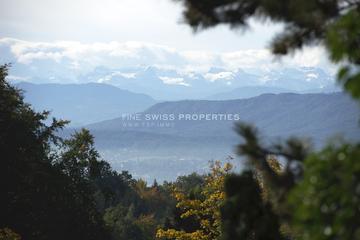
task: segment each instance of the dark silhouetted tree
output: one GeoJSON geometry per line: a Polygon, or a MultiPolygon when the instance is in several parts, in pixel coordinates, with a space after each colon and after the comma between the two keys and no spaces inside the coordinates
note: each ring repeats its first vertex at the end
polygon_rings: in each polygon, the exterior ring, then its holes
{"type": "Polygon", "coordinates": [[[48,112],[36,113],[29,105],[24,102],[20,91],[6,82],[8,65],[2,65],[0,69],[0,189],[1,196],[0,201],[0,229],[8,228],[18,234],[24,239],[34,240],[51,239],[103,239],[106,235],[100,219],[87,210],[87,204],[83,205],[77,196],[83,196],[83,193],[72,187],[74,182],[55,165],[57,154],[53,148],[61,140],[55,135],[56,131],[62,128],[66,122],[54,120],[49,126],[44,123],[48,116],[48,112]]]}
{"type": "MultiPolygon", "coordinates": [[[[228,239],[280,239],[284,237],[294,239],[360,239],[359,208],[359,191],[360,182],[358,175],[359,144],[341,143],[337,145],[330,145],[320,152],[310,154],[306,143],[294,138],[284,143],[268,146],[261,142],[255,129],[242,124],[236,129],[246,142],[238,146],[238,153],[246,158],[248,171],[234,179],[230,178],[227,183],[227,193],[229,197],[223,209],[224,236],[228,239]],[[268,161],[270,156],[281,160],[281,171],[276,171],[268,161]],[[252,190],[243,195],[247,188],[243,185],[247,180],[252,190]],[[259,202],[259,186],[262,191],[263,201],[259,202]],[[255,205],[247,204],[247,198],[254,199],[255,205]],[[252,216],[258,216],[259,220],[255,225],[252,216]],[[237,205],[241,203],[249,206],[247,208],[237,205]],[[264,232],[264,225],[270,228],[264,232]]],[[[307,45],[319,44],[325,46],[332,61],[341,65],[337,77],[343,88],[355,98],[360,98],[360,0],[212,0],[177,0],[184,4],[184,20],[195,30],[201,30],[221,24],[227,24],[232,28],[247,28],[249,19],[254,18],[264,21],[270,20],[284,25],[283,31],[275,36],[271,44],[272,52],[276,55],[286,55],[307,45]]]]}

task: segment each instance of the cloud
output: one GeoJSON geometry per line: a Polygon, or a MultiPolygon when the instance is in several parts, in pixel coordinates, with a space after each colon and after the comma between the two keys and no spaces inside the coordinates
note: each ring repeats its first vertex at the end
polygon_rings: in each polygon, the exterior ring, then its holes
{"type": "Polygon", "coordinates": [[[184,79],[185,78],[175,78],[167,77],[163,76],[165,77],[159,77],[160,81],[161,79],[165,84],[172,85],[177,85],[190,86],[190,84],[186,83],[184,79]]]}
{"type": "Polygon", "coordinates": [[[234,73],[232,72],[220,72],[218,73],[207,73],[204,75],[205,79],[206,79],[212,82],[214,81],[221,80],[227,80],[231,79],[234,75],[234,73]]]}
{"type": "MultiPolygon", "coordinates": [[[[330,72],[333,67],[327,60],[325,50],[319,47],[306,48],[304,51],[295,53],[293,56],[283,58],[279,61],[266,49],[252,49],[221,53],[206,51],[181,51],[167,46],[143,42],[118,42],[114,41],[106,43],[101,42],[93,43],[82,43],[74,41],[66,41],[44,42],[26,41],[10,38],[2,38],[0,41],[0,49],[3,53],[8,52],[9,56],[2,54],[1,61],[5,62],[14,58],[17,63],[36,67],[37,62],[47,63],[47,67],[53,66],[53,69],[66,69],[67,74],[71,73],[75,75],[88,72],[99,66],[115,69],[134,67],[156,66],[160,68],[169,69],[188,74],[195,72],[204,74],[212,67],[219,67],[226,70],[222,73],[204,75],[208,80],[213,81],[220,79],[228,79],[232,71],[239,69],[255,69],[255,71],[266,71],[286,67],[321,67],[330,72]]],[[[178,79],[165,79],[163,81],[169,84],[187,84],[178,79]]]]}
{"type": "Polygon", "coordinates": [[[261,49],[259,50],[245,50],[233,52],[225,53],[221,55],[221,58],[223,62],[228,63],[229,67],[234,68],[239,68],[240,65],[241,67],[242,68],[250,68],[256,66],[263,65],[267,65],[271,64],[272,58],[272,57],[269,51],[265,49],[261,49]]]}
{"type": "Polygon", "coordinates": [[[7,79],[11,81],[25,81],[29,79],[28,77],[22,77],[13,75],[9,75],[8,77],[7,75],[7,79]]]}
{"type": "Polygon", "coordinates": [[[83,44],[79,42],[63,41],[49,43],[43,42],[31,42],[8,38],[0,39],[0,45],[6,45],[10,47],[11,51],[14,55],[19,63],[28,64],[38,60],[52,60],[58,62],[65,59],[76,62],[78,64],[85,61],[90,64],[95,65],[110,65],[113,60],[117,60],[114,64],[126,61],[130,63],[135,62],[139,64],[159,64],[166,63],[171,57],[174,61],[178,56],[175,50],[168,47],[154,44],[137,42],[128,42],[122,43],[118,42],[83,44]]]}

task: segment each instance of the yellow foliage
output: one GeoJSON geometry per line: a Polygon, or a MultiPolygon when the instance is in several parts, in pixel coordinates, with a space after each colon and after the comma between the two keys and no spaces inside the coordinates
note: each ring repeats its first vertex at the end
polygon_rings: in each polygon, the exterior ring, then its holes
{"type": "Polygon", "coordinates": [[[221,221],[220,208],[225,199],[224,185],[225,177],[228,175],[232,168],[232,164],[227,163],[222,166],[220,162],[217,161],[212,164],[210,174],[205,179],[205,185],[200,193],[201,197],[198,199],[189,199],[189,197],[178,189],[173,189],[173,195],[177,201],[176,207],[182,210],[181,218],[194,217],[199,224],[201,228],[189,233],[181,230],[169,229],[166,230],[162,229],[158,229],[156,236],[159,239],[186,240],[210,240],[219,239],[221,232],[221,221]]]}
{"type": "Polygon", "coordinates": [[[4,229],[0,229],[0,240],[21,240],[21,239],[20,235],[19,235],[10,229],[8,228],[2,228],[4,229]]]}
{"type": "MultiPolygon", "coordinates": [[[[256,170],[255,172],[256,178],[257,181],[261,190],[262,197],[264,201],[269,201],[270,199],[270,194],[269,189],[271,188],[267,185],[263,175],[262,176],[262,172],[260,170],[256,170]]],[[[281,175],[282,171],[281,165],[280,164],[275,155],[270,155],[267,157],[267,161],[269,165],[274,172],[279,175],[281,175]]]]}

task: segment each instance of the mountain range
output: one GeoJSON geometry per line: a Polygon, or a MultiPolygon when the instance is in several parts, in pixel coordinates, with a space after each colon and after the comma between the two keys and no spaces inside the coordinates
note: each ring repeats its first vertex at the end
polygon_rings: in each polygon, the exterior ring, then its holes
{"type": "Polygon", "coordinates": [[[137,117],[123,118],[123,117],[92,124],[87,126],[95,136],[97,146],[105,157],[111,161],[113,166],[118,169],[130,169],[136,176],[151,179],[155,178],[164,180],[196,170],[201,171],[207,167],[207,162],[212,159],[222,159],[234,154],[234,146],[242,141],[233,130],[235,123],[234,119],[199,120],[193,119],[188,120],[178,117],[183,115],[198,116],[202,114],[236,116],[243,122],[250,123],[258,128],[265,141],[277,141],[293,136],[311,139],[315,147],[321,146],[331,137],[340,135],[349,140],[359,139],[360,135],[359,123],[360,109],[357,103],[348,96],[342,93],[320,94],[304,94],[282,93],[280,94],[264,94],[257,97],[245,99],[220,101],[198,100],[189,100],[158,103],[141,113],[137,117]],[[170,114],[176,116],[171,119],[170,114]]]}
{"type": "MultiPolygon", "coordinates": [[[[72,120],[72,124],[63,133],[68,134],[82,125],[89,128],[95,137],[96,145],[103,157],[110,161],[116,170],[128,170],[136,176],[148,179],[169,180],[179,175],[188,173],[195,170],[200,172],[207,168],[210,159],[223,159],[234,153],[234,147],[241,141],[233,129],[235,120],[251,123],[258,128],[268,142],[293,136],[311,138],[316,147],[320,146],[330,137],[337,134],[342,134],[348,139],[358,139],[360,135],[358,126],[359,110],[358,104],[342,92],[328,93],[290,93],[290,89],[258,85],[238,87],[219,94],[221,81],[214,81],[218,86],[217,94],[209,95],[206,100],[197,99],[174,101],[157,101],[148,95],[122,89],[110,84],[100,83],[72,84],[37,84],[22,82],[15,85],[24,91],[25,101],[30,103],[37,111],[50,110],[53,117],[72,120]],[[191,116],[210,115],[210,119],[192,119],[191,116]],[[212,115],[232,116],[232,119],[211,118],[212,115]],[[190,119],[179,118],[189,114],[190,119]]],[[[161,85],[168,86],[157,80],[156,69],[147,68],[141,81],[125,75],[136,82],[144,82],[149,71],[154,73],[153,78],[149,78],[148,93],[152,86],[159,86],[158,91],[162,91],[161,85]]],[[[322,90],[331,92],[337,89],[324,87],[322,90]]],[[[308,91],[320,90],[309,86],[308,91]]],[[[249,79],[257,81],[250,73],[249,79]]],[[[213,73],[220,71],[220,69],[212,69],[213,73]]],[[[207,80],[207,84],[214,83],[207,80]]],[[[178,85],[168,85],[174,87],[178,85]]]]}
{"type": "MultiPolygon", "coordinates": [[[[281,70],[247,72],[240,69],[233,71],[214,67],[205,73],[180,73],[174,70],[166,70],[155,67],[135,67],[129,68],[111,69],[104,67],[98,67],[85,73],[78,75],[76,81],[78,83],[102,83],[115,86],[121,89],[137,93],[143,93],[152,97],[160,101],[169,100],[196,99],[208,99],[219,100],[238,99],[257,96],[264,93],[276,93],[289,92],[306,93],[331,92],[340,91],[339,87],[335,85],[333,77],[319,68],[285,68],[281,70]]],[[[58,82],[65,84],[74,80],[64,79],[63,76],[52,71],[49,72],[36,70],[30,71],[25,71],[26,65],[20,66],[18,63],[16,68],[12,69],[12,80],[15,82],[20,81],[14,75],[20,74],[23,70],[29,77],[25,80],[28,82],[46,82],[47,85],[50,82],[58,82]]]]}
{"type": "MultiPolygon", "coordinates": [[[[258,71],[250,73],[240,69],[230,71],[222,68],[212,68],[205,73],[180,73],[174,70],[166,70],[151,66],[142,68],[110,69],[104,67],[100,67],[80,77],[85,81],[93,82],[98,81],[114,85],[120,88],[132,91],[145,93],[159,100],[203,99],[210,99],[218,94],[234,91],[240,88],[246,87],[259,88],[264,90],[253,94],[249,91],[246,95],[233,96],[237,98],[250,97],[256,96],[260,93],[301,92],[331,92],[338,91],[332,76],[328,74],[320,68],[311,68],[307,67],[297,68],[285,68],[281,70],[275,70],[267,72],[262,71],[258,71]]],[[[228,99],[220,96],[221,100],[228,99]]]]}
{"type": "MultiPolygon", "coordinates": [[[[327,70],[317,67],[305,67],[308,63],[296,64],[276,64],[267,57],[266,51],[253,51],[247,60],[241,58],[241,53],[245,54],[245,52],[214,54],[216,53],[187,52],[177,51],[168,47],[151,44],[133,43],[84,44],[73,42],[57,42],[53,43],[33,42],[8,38],[0,38],[0,64],[12,62],[8,79],[15,83],[22,81],[37,83],[75,84],[94,83],[106,83],[132,92],[146,94],[159,101],[190,99],[208,99],[215,95],[222,93],[230,93],[244,87],[254,87],[275,89],[282,88],[289,92],[305,93],[310,92],[331,92],[338,91],[331,68],[324,66],[327,70]],[[241,60],[237,65],[232,62],[241,60]]],[[[244,94],[236,95],[232,98],[243,98],[244,94]]],[[[247,93],[246,97],[252,97],[256,95],[247,93]]],[[[266,93],[270,91],[260,91],[255,94],[266,93]]],[[[217,96],[213,99],[229,99],[217,96]]],[[[277,89],[274,93],[278,93],[277,89]]]]}
{"type": "Polygon", "coordinates": [[[82,83],[94,82],[99,83],[107,83],[129,91],[147,94],[158,100],[205,99],[213,95],[234,90],[240,87],[253,86],[283,88],[293,92],[325,92],[334,87],[333,69],[328,66],[315,61],[310,63],[303,60],[298,63],[291,62],[278,64],[266,50],[258,50],[215,53],[216,52],[181,51],[165,46],[135,42],[122,43],[118,42],[85,44],[85,43],[64,41],[56,42],[38,42],[9,38],[0,38],[0,64],[12,63],[9,78],[13,81],[26,81],[36,83],[82,83]],[[316,66],[323,66],[323,70],[316,66]]]}
{"type": "MultiPolygon", "coordinates": [[[[231,92],[243,87],[251,87],[268,88],[272,90],[281,88],[289,92],[329,92],[338,91],[339,89],[335,84],[334,77],[323,70],[319,68],[311,67],[285,68],[276,70],[248,69],[228,69],[213,67],[204,72],[179,72],[178,70],[161,68],[156,66],[144,66],[111,68],[102,66],[98,66],[87,69],[81,69],[75,74],[70,63],[54,64],[48,61],[39,61],[29,65],[20,63],[16,63],[10,70],[10,74],[9,79],[16,83],[23,81],[35,83],[52,83],[71,84],[75,83],[82,84],[91,82],[94,83],[103,83],[115,86],[121,89],[133,92],[146,94],[159,101],[170,100],[195,99],[210,99],[217,94],[231,92]]],[[[247,93],[247,97],[251,97],[255,95],[247,93]]],[[[242,94],[233,97],[241,98],[242,94]]],[[[224,99],[218,96],[214,99],[224,99]]],[[[277,89],[274,93],[278,93],[277,89]]]]}
{"type": "Polygon", "coordinates": [[[31,103],[34,108],[38,111],[48,110],[51,111],[51,116],[61,119],[70,120],[72,126],[78,126],[92,123],[117,117],[126,113],[128,114],[142,111],[156,103],[156,101],[148,95],[136,93],[120,89],[111,85],[95,83],[79,84],[35,84],[26,82],[22,82],[15,85],[19,88],[23,90],[25,101],[31,103]]]}
{"type": "Polygon", "coordinates": [[[222,92],[208,97],[207,99],[212,100],[229,100],[240,99],[249,98],[257,96],[268,93],[275,93],[273,94],[282,93],[286,93],[295,92],[288,89],[275,87],[255,86],[247,86],[243,87],[239,87],[227,92],[222,92]]]}

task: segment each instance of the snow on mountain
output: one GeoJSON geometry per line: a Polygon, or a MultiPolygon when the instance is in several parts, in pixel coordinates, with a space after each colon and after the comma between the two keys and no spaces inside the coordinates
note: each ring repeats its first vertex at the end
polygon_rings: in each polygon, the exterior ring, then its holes
{"type": "MultiPolygon", "coordinates": [[[[244,55],[235,55],[230,59],[226,58],[227,54],[205,54],[200,60],[189,55],[171,48],[152,44],[130,42],[126,43],[111,42],[107,44],[103,43],[85,44],[74,42],[57,42],[53,43],[41,42],[30,42],[13,39],[1,38],[0,43],[0,64],[9,62],[13,63],[10,73],[9,79],[15,81],[26,81],[34,83],[86,83],[93,82],[110,84],[130,91],[147,94],[159,100],[202,99],[212,95],[233,90],[242,87],[252,86],[282,88],[295,92],[322,92],[334,88],[334,78],[324,70],[316,67],[304,67],[284,64],[280,67],[272,68],[270,62],[263,59],[257,63],[256,59],[257,51],[251,52],[254,58],[250,69],[248,64],[239,64],[237,69],[228,61],[237,62],[236,56],[244,58],[244,55]]],[[[241,60],[246,62],[246,58],[241,60]]]]}

